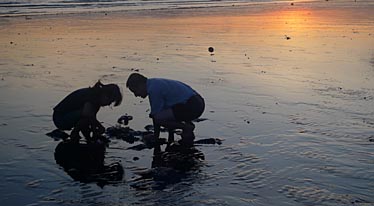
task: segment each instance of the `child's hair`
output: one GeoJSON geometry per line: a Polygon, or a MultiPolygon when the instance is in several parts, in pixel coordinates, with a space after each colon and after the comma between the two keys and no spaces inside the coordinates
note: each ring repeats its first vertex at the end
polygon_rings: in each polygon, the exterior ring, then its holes
{"type": "Polygon", "coordinates": [[[112,102],[114,102],[114,106],[118,106],[121,104],[122,100],[122,94],[120,89],[118,85],[114,84],[106,84],[106,85],[101,83],[100,80],[91,88],[94,89],[96,94],[98,95],[102,95],[102,94],[106,95],[112,99],[112,102]]]}
{"type": "Polygon", "coordinates": [[[128,79],[126,83],[126,87],[131,89],[132,88],[133,88],[139,85],[140,84],[145,84],[147,81],[147,77],[144,76],[138,73],[132,73],[128,78],[128,79]]]}

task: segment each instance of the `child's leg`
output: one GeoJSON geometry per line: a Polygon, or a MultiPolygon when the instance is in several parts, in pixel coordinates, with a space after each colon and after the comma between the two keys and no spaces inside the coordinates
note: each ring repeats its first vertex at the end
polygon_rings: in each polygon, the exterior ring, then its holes
{"type": "Polygon", "coordinates": [[[77,124],[81,117],[81,111],[77,110],[77,111],[64,112],[54,111],[53,114],[53,121],[57,128],[63,130],[70,130],[75,127],[76,123],[77,124]]]}
{"type": "Polygon", "coordinates": [[[80,129],[78,127],[74,127],[70,134],[70,138],[73,142],[77,142],[78,143],[80,138],[79,131],[80,133],[80,129]]]}
{"type": "Polygon", "coordinates": [[[70,136],[73,141],[79,141],[80,138],[79,133],[80,132],[82,132],[83,135],[87,140],[91,138],[90,134],[91,132],[91,131],[88,118],[83,118],[79,120],[72,131],[70,136]]]}

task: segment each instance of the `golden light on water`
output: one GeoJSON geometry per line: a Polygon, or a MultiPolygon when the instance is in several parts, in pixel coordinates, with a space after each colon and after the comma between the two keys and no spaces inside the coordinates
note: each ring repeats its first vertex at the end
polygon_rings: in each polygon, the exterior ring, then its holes
{"type": "MultiPolygon", "coordinates": [[[[195,15],[182,15],[128,16],[121,14],[115,14],[106,16],[94,15],[89,15],[79,18],[72,16],[67,16],[63,18],[37,18],[29,20],[19,19],[6,26],[6,30],[0,34],[0,51],[2,62],[12,61],[16,66],[44,64],[45,68],[61,73],[68,69],[75,67],[83,68],[98,65],[102,67],[109,67],[121,65],[125,67],[146,66],[154,67],[154,60],[159,57],[158,66],[163,63],[163,67],[174,67],[178,64],[194,62],[199,65],[212,61],[217,61],[216,65],[223,64],[222,68],[226,67],[232,71],[244,71],[249,67],[287,69],[294,67],[299,67],[299,63],[311,58],[316,62],[326,62],[331,60],[353,58],[345,51],[353,51],[362,52],[374,42],[367,33],[373,32],[369,24],[353,22],[360,20],[360,14],[352,12],[348,9],[342,10],[334,9],[322,10],[307,8],[287,7],[285,8],[260,11],[248,9],[238,12],[208,12],[195,15]],[[210,59],[206,49],[212,45],[215,49],[215,56],[210,59]],[[338,56],[344,52],[345,57],[338,56]]],[[[310,68],[324,68],[313,64],[308,64],[310,68]]]]}

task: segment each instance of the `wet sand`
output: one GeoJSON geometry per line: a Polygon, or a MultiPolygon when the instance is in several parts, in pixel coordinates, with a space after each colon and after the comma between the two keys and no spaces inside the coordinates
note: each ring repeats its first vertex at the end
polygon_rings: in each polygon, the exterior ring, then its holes
{"type": "Polygon", "coordinates": [[[373,5],[369,3],[337,3],[323,1],[323,3],[265,4],[240,7],[119,12],[4,18],[0,19],[0,176],[3,180],[0,185],[1,201],[4,205],[96,205],[100,204],[123,205],[139,204],[145,205],[370,205],[374,203],[372,194],[374,171],[373,167],[374,115],[374,24],[373,5]],[[134,145],[118,140],[113,140],[106,152],[105,163],[120,163],[124,170],[123,180],[102,188],[93,183],[82,183],[75,181],[55,162],[54,152],[58,142],[44,135],[54,129],[51,115],[53,107],[66,95],[77,88],[91,86],[99,79],[106,83],[119,83],[123,90],[124,101],[121,107],[101,109],[98,117],[108,127],[114,125],[118,117],[125,113],[135,116],[129,126],[138,130],[151,123],[147,117],[148,101],[135,98],[125,87],[126,76],[136,70],[150,77],[163,77],[181,80],[189,84],[204,96],[207,104],[203,118],[209,119],[196,124],[196,139],[217,138],[224,140],[222,145],[203,145],[196,148],[206,156],[201,165],[171,183],[160,185],[165,179],[139,179],[138,173],[151,168],[153,150],[134,151],[125,149],[134,145]],[[209,47],[215,48],[213,54],[208,51],[209,47]]]}

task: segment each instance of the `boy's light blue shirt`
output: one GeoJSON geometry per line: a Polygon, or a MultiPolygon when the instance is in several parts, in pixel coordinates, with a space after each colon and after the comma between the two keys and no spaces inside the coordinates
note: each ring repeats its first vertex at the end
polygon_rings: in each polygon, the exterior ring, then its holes
{"type": "Polygon", "coordinates": [[[159,112],[172,107],[173,105],[181,103],[185,103],[189,98],[197,94],[197,92],[187,85],[179,81],[160,78],[151,78],[147,80],[147,92],[151,107],[151,115],[157,114],[159,112]]]}

